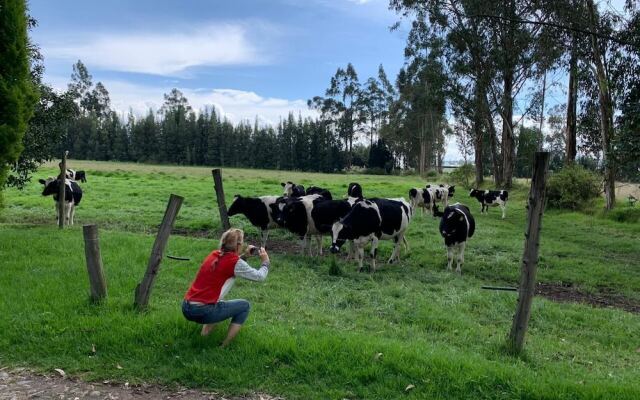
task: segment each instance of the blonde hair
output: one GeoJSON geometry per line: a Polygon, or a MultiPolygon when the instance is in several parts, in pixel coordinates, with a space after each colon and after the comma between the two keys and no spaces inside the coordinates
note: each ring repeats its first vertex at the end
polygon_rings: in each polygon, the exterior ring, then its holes
{"type": "Polygon", "coordinates": [[[220,249],[223,253],[226,252],[236,252],[239,244],[240,246],[243,242],[244,233],[241,229],[231,228],[223,233],[220,240],[220,249]]]}

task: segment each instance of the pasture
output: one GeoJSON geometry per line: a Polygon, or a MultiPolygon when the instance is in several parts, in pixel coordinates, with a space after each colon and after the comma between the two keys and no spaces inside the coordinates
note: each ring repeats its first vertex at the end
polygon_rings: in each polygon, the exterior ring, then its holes
{"type": "MultiPolygon", "coordinates": [[[[228,349],[218,349],[226,324],[206,338],[199,337],[199,327],[183,319],[179,304],[202,259],[217,243],[220,227],[210,168],[158,166],[119,163],[70,161],[72,168],[86,170],[88,182],[82,185],[84,197],[76,212],[76,225],[61,232],[56,228],[53,199],[43,197],[36,179],[22,192],[7,190],[5,196],[7,208],[0,213],[0,365],[21,365],[43,370],[58,368],[83,379],[174,384],[215,389],[231,395],[259,391],[291,398],[309,399],[412,398],[542,399],[611,398],[640,398],[640,315],[617,308],[595,308],[588,304],[557,302],[538,296],[534,302],[524,356],[510,357],[503,347],[515,308],[516,293],[481,290],[482,285],[517,285],[522,250],[527,188],[522,185],[511,192],[505,221],[496,207],[481,216],[480,205],[459,187],[453,200],[467,204],[476,218],[476,234],[468,243],[462,277],[445,270],[446,254],[436,219],[417,213],[408,230],[409,254],[402,250],[400,265],[380,264],[376,274],[357,273],[355,263],[336,257],[342,274],[330,274],[332,256],[310,258],[297,255],[297,239],[279,230],[270,234],[272,269],[265,284],[237,283],[229,298],[245,298],[252,302],[252,312],[243,331],[228,349]],[[185,197],[167,253],[191,258],[190,262],[164,260],[146,313],[138,314],[132,308],[134,288],[143,275],[155,233],[171,192],[185,197]],[[98,223],[109,296],[101,305],[90,305],[81,229],[82,223],[98,223]]],[[[549,210],[544,214],[538,280],[554,290],[638,308],[640,304],[640,225],[582,214],[549,210]]],[[[329,188],[336,198],[343,195],[349,182],[360,182],[367,197],[407,197],[408,189],[426,183],[416,176],[335,175],[255,170],[223,169],[227,206],[235,194],[253,195],[281,194],[281,180],[329,188]]],[[[241,215],[231,218],[231,224],[249,232],[248,242],[257,242],[257,231],[241,215]]],[[[379,260],[388,258],[392,245],[381,241],[379,260]]],[[[37,178],[55,173],[51,165],[43,167],[37,178]]]]}

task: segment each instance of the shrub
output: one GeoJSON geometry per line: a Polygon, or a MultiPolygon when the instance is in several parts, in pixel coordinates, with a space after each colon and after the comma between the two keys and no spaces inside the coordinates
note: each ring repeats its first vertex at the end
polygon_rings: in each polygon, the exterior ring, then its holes
{"type": "Polygon", "coordinates": [[[548,182],[547,191],[548,202],[549,206],[557,208],[577,210],[582,209],[590,205],[594,199],[600,195],[601,178],[596,174],[579,165],[575,165],[566,166],[551,176],[548,182]]]}
{"type": "Polygon", "coordinates": [[[429,178],[433,178],[438,176],[438,172],[435,170],[430,170],[426,173],[426,177],[429,178]]]}
{"type": "Polygon", "coordinates": [[[470,184],[475,178],[475,167],[471,164],[467,163],[460,166],[451,172],[449,174],[449,179],[453,182],[463,186],[466,188],[471,188],[470,184]]]}
{"type": "Polygon", "coordinates": [[[620,207],[610,210],[606,213],[606,217],[618,222],[636,223],[640,221],[640,207],[624,206],[626,207],[620,207]]]}

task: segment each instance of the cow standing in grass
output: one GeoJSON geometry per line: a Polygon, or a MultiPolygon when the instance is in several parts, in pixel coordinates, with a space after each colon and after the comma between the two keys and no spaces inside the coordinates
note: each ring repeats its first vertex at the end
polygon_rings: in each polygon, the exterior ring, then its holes
{"type": "Polygon", "coordinates": [[[400,246],[402,241],[406,244],[405,233],[411,219],[412,213],[411,205],[403,199],[370,199],[357,202],[345,217],[333,224],[331,253],[338,253],[342,245],[348,240],[352,240],[355,246],[360,272],[363,268],[364,246],[371,241],[371,253],[372,260],[371,271],[375,273],[377,249],[379,240],[394,240],[394,249],[388,263],[398,262],[400,258],[400,246]]]}
{"type": "Polygon", "coordinates": [[[412,208],[415,210],[419,207],[422,211],[422,214],[424,214],[424,210],[426,207],[431,215],[432,213],[433,205],[431,193],[427,188],[413,188],[409,190],[409,197],[412,208]]]}
{"type": "Polygon", "coordinates": [[[508,192],[505,190],[494,191],[488,190],[482,190],[472,189],[470,192],[470,197],[476,198],[481,204],[481,213],[486,212],[488,213],[489,206],[500,206],[502,213],[502,217],[504,220],[506,213],[506,206],[508,198],[508,192]]]}
{"type": "Polygon", "coordinates": [[[475,221],[470,212],[468,207],[459,203],[446,207],[442,213],[438,212],[437,207],[434,211],[435,215],[441,217],[439,228],[440,233],[444,239],[445,245],[447,249],[447,269],[451,271],[452,267],[453,259],[456,258],[457,262],[456,272],[461,274],[461,268],[464,261],[464,253],[467,240],[472,237],[475,231],[475,221]]]}
{"type": "Polygon", "coordinates": [[[279,198],[278,196],[245,197],[236,195],[228,211],[228,216],[233,216],[239,214],[245,215],[252,225],[259,228],[261,232],[261,246],[266,248],[266,243],[268,238],[269,230],[278,227],[274,216],[275,210],[272,206],[276,204],[279,198]]]}
{"type": "Polygon", "coordinates": [[[79,204],[82,198],[82,191],[79,185],[74,181],[69,179],[65,179],[65,204],[61,208],[59,204],[59,190],[60,180],[56,178],[50,177],[45,180],[43,179],[39,179],[39,183],[43,184],[44,188],[42,194],[44,196],[53,195],[53,198],[56,203],[57,217],[57,222],[60,223],[60,218],[64,218],[65,224],[72,225],[74,224],[75,207],[79,204]]]}

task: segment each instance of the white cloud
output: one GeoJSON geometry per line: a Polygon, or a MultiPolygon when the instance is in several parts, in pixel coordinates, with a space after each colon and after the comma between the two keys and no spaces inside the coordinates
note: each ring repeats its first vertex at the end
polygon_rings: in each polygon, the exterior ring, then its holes
{"type": "Polygon", "coordinates": [[[365,4],[370,2],[373,0],[347,0],[350,2],[358,4],[365,4]]]}
{"type": "MultiPolygon", "coordinates": [[[[155,74],[160,75],[176,75],[191,67],[202,66],[246,65],[266,64],[269,60],[265,52],[257,50],[264,47],[250,42],[248,29],[243,24],[219,23],[171,32],[123,33],[112,33],[86,37],[70,44],[64,39],[65,44],[51,43],[43,43],[42,47],[47,57],[73,61],[80,59],[89,66],[109,70],[155,74]]],[[[259,23],[252,27],[260,29],[259,23]]]]}
{"type": "MultiPolygon", "coordinates": [[[[289,112],[293,112],[296,116],[300,113],[304,117],[317,115],[315,111],[309,110],[305,100],[299,99],[290,100],[281,98],[263,97],[254,92],[223,88],[219,89],[189,89],[179,88],[188,100],[192,108],[196,111],[214,107],[218,113],[235,123],[246,120],[253,122],[257,116],[262,124],[276,125],[281,117],[285,119],[289,112]]],[[[130,108],[137,116],[144,116],[150,108],[157,111],[163,104],[163,94],[170,92],[173,86],[160,87],[136,84],[119,80],[102,80],[110,95],[112,108],[121,114],[127,114],[130,108]]],[[[65,90],[68,79],[61,77],[49,77],[48,80],[56,90],[65,90]]]]}

